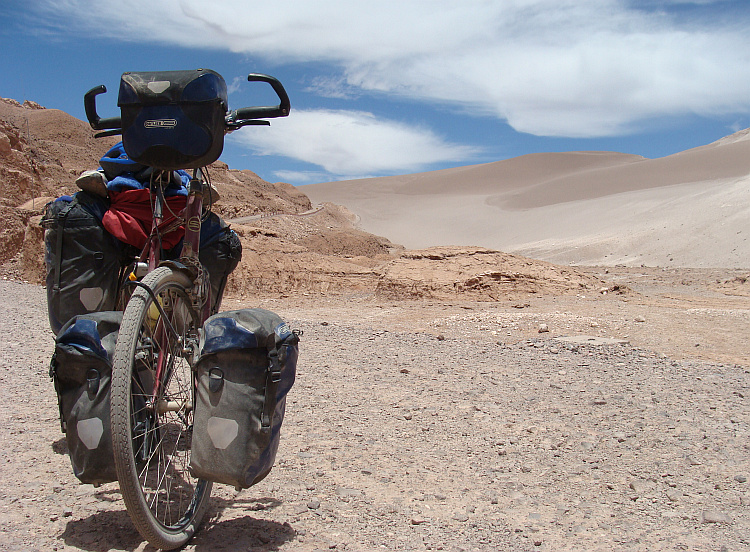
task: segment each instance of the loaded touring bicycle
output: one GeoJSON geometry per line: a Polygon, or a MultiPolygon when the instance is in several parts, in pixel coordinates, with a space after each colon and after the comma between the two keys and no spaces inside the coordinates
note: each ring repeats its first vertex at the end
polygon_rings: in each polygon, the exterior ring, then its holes
{"type": "Polygon", "coordinates": [[[113,292],[80,290],[81,303],[59,300],[67,272],[48,260],[62,254],[64,219],[73,211],[59,207],[47,217],[48,297],[50,320],[58,339],[50,370],[59,399],[61,418],[75,474],[81,481],[96,484],[117,480],[132,522],[144,538],[160,549],[175,549],[185,544],[193,535],[207,509],[213,482],[246,488],[266,477],[274,462],[287,392],[294,382],[298,334],[273,313],[259,308],[217,313],[226,278],[217,286],[210,261],[201,256],[202,230],[210,219],[213,194],[206,167],[221,156],[225,134],[248,125],[269,125],[268,119],[289,115],[289,99],[279,80],[263,74],[249,74],[248,81],[269,84],[278,97],[279,104],[228,110],[226,81],[215,71],[201,69],[189,71],[123,73],[118,98],[120,117],[102,119],[97,113],[95,97],[107,91],[102,85],[84,94],[86,116],[97,137],[122,134],[122,159],[137,164],[139,177],[145,184],[150,227],[137,254],[123,262],[113,292]],[[181,201],[171,201],[170,190],[182,189],[181,201]],[[82,305],[77,312],[63,311],[64,304],[82,305]],[[176,235],[179,243],[165,248],[165,240],[176,235]]]}

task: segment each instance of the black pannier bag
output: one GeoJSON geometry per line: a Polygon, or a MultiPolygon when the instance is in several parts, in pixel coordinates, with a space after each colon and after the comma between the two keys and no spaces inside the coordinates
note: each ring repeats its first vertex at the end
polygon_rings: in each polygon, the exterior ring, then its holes
{"type": "MultiPolygon", "coordinates": [[[[211,313],[214,314],[218,312],[229,275],[238,265],[242,256],[242,246],[238,236],[223,219],[213,212],[209,212],[201,225],[199,259],[207,271],[211,290],[211,313]]],[[[167,253],[166,257],[170,259],[178,259],[182,249],[182,242],[172,250],[167,253]]]]}
{"type": "Polygon", "coordinates": [[[199,355],[196,365],[197,391],[191,451],[190,469],[195,477],[231,485],[239,489],[249,487],[259,482],[269,473],[275,461],[285,409],[286,396],[294,383],[298,353],[298,333],[290,330],[288,325],[273,312],[257,308],[223,312],[210,317],[203,325],[200,342],[199,355]]]}
{"type": "Polygon", "coordinates": [[[241,260],[242,248],[240,240],[236,233],[225,225],[215,239],[206,245],[201,243],[199,254],[200,261],[208,272],[212,299],[211,312],[216,313],[219,309],[229,275],[236,267],[241,260]]]}
{"type": "Polygon", "coordinates": [[[156,72],[125,72],[121,78],[118,101],[121,112],[123,146],[130,159],[138,163],[159,169],[198,168],[209,164],[218,159],[222,151],[225,131],[225,119],[228,104],[226,83],[221,75],[208,69],[156,72]]]}
{"type": "Polygon", "coordinates": [[[116,304],[120,269],[122,262],[122,244],[102,227],[101,219],[108,206],[107,200],[80,190],[72,198],[65,196],[48,204],[41,222],[45,232],[46,289],[50,327],[56,335],[63,325],[76,315],[100,311],[114,310],[116,304]]]}
{"type": "Polygon", "coordinates": [[[110,390],[113,356],[123,312],[109,311],[76,316],[65,325],[56,339],[55,350],[50,366],[50,375],[53,380],[58,398],[62,430],[65,434],[70,458],[75,476],[83,483],[100,484],[118,480],[115,469],[110,427],[110,390]]]}

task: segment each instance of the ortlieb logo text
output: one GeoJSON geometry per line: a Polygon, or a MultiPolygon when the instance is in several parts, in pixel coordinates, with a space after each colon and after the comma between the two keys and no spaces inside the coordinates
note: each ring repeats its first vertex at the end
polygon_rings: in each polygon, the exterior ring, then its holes
{"type": "Polygon", "coordinates": [[[173,128],[177,126],[177,120],[173,119],[161,119],[157,120],[146,120],[144,124],[145,128],[173,128]]]}

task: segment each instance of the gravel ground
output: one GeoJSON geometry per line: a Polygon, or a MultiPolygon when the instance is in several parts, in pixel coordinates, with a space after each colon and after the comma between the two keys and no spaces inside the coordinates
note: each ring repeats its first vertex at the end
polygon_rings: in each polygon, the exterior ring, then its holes
{"type": "MultiPolygon", "coordinates": [[[[552,331],[517,339],[450,326],[468,312],[463,306],[445,307],[438,323],[432,310],[418,320],[415,313],[391,325],[381,306],[354,299],[326,309],[272,302],[261,305],[276,310],[303,332],[297,382],[289,397],[282,442],[274,472],[259,485],[239,493],[227,486],[215,486],[212,506],[201,530],[185,549],[199,551],[228,550],[287,551],[458,550],[676,550],[737,551],[750,549],[750,370],[746,365],[672,356],[605,337],[564,341],[552,331]]],[[[61,550],[150,550],[131,525],[115,483],[97,487],[79,484],[73,475],[59,427],[56,399],[47,371],[53,346],[42,287],[0,280],[0,330],[5,337],[0,344],[0,551],[61,550]]]]}

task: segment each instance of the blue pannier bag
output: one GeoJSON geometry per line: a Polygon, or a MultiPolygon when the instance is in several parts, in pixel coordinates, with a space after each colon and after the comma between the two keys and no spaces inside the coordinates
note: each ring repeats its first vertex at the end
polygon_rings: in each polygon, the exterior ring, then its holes
{"type": "Polygon", "coordinates": [[[158,72],[125,72],[121,78],[118,101],[121,112],[123,147],[130,159],[137,163],[158,169],[175,169],[196,168],[208,165],[218,159],[222,152],[225,129],[225,117],[228,109],[227,88],[222,75],[207,69],[158,72]]]}
{"type": "Polygon", "coordinates": [[[254,308],[219,313],[207,319],[202,328],[197,362],[195,366],[197,388],[191,451],[190,470],[195,477],[234,486],[238,489],[247,488],[261,481],[272,470],[279,445],[281,427],[285,412],[286,397],[295,380],[298,351],[299,332],[290,330],[289,326],[277,315],[264,309],[254,308]]]}
{"type": "Polygon", "coordinates": [[[60,412],[61,428],[65,435],[71,462],[75,476],[83,483],[99,484],[118,480],[115,469],[110,427],[110,389],[112,369],[112,359],[123,313],[115,310],[74,316],[61,330],[56,340],[54,353],[50,366],[50,376],[54,382],[60,412]]]}

